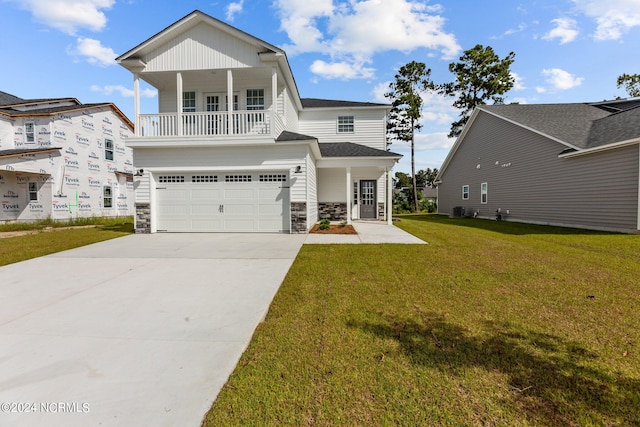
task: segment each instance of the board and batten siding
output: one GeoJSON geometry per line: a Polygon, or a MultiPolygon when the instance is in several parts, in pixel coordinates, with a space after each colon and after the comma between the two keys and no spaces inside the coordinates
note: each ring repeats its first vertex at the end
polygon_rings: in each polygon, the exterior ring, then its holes
{"type": "Polygon", "coordinates": [[[480,112],[441,177],[442,182],[439,186],[439,213],[451,214],[454,207],[463,206],[467,213],[477,211],[480,217],[495,218],[497,208],[501,210],[507,220],[608,230],[632,232],[638,230],[639,146],[635,145],[568,158],[558,158],[559,153],[566,149],[564,145],[484,112],[480,112]],[[486,182],[488,187],[487,204],[481,204],[481,184],[486,182]],[[462,200],[462,185],[469,185],[470,200],[462,200]]]}
{"type": "Polygon", "coordinates": [[[301,112],[299,117],[298,130],[299,133],[316,137],[320,143],[327,142],[350,142],[359,144],[382,150],[386,150],[386,142],[385,138],[386,132],[386,111],[382,110],[316,110],[310,109],[301,112]],[[354,133],[338,133],[337,128],[337,122],[338,116],[354,116],[354,133]]]}
{"type": "Polygon", "coordinates": [[[142,60],[146,63],[145,72],[197,70],[240,68],[261,66],[258,47],[252,45],[223,31],[215,29],[203,22],[175,37],[143,57],[142,60]]]}
{"type": "MultiPolygon", "coordinates": [[[[207,171],[214,170],[224,172],[230,170],[240,172],[244,170],[275,170],[290,171],[295,169],[297,165],[304,166],[308,148],[304,146],[261,147],[249,146],[247,147],[185,148],[171,148],[135,149],[136,168],[143,169],[165,170],[169,173],[177,173],[183,170],[194,171],[207,171]]],[[[307,195],[305,173],[292,175],[290,195],[290,202],[307,201],[307,195]]],[[[149,202],[149,177],[144,174],[136,190],[136,202],[140,203],[149,202]],[[144,191],[138,191],[141,187],[144,191]]]]}

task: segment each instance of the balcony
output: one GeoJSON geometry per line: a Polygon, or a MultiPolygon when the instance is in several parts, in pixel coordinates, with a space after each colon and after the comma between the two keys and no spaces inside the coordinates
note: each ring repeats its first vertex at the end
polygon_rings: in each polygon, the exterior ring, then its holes
{"type": "Polygon", "coordinates": [[[254,111],[214,112],[174,113],[140,114],[136,126],[136,137],[155,138],[184,136],[189,137],[218,137],[241,136],[271,136],[275,138],[284,130],[284,123],[281,116],[270,110],[252,110],[254,111]]]}

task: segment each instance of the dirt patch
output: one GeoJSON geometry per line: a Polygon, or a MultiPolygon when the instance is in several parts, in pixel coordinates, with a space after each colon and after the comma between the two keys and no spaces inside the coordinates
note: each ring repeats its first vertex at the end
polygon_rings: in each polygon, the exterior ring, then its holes
{"type": "Polygon", "coordinates": [[[83,226],[79,226],[57,227],[46,227],[41,229],[23,230],[10,231],[4,232],[0,232],[0,239],[5,238],[17,237],[26,235],[37,234],[42,232],[46,232],[59,231],[71,229],[90,228],[102,227],[98,225],[85,225],[83,226]]]}
{"type": "Polygon", "coordinates": [[[334,224],[330,225],[329,229],[323,230],[319,230],[319,224],[316,224],[308,233],[321,234],[337,234],[354,235],[358,234],[352,225],[344,225],[334,224]]]}

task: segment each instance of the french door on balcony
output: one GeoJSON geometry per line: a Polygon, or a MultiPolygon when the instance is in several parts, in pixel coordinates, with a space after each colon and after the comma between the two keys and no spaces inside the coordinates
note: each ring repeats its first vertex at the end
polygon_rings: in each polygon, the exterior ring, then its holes
{"type": "MultiPolygon", "coordinates": [[[[217,114],[215,112],[228,111],[228,96],[223,93],[204,93],[204,99],[205,103],[204,107],[205,111],[215,113],[207,116],[207,133],[213,135],[228,134],[227,127],[227,114],[217,114]],[[224,104],[220,103],[223,98],[224,100],[224,104]]],[[[233,94],[234,101],[233,110],[238,111],[239,104],[238,103],[238,94],[233,94]]],[[[233,127],[237,128],[237,125],[233,127]]]]}

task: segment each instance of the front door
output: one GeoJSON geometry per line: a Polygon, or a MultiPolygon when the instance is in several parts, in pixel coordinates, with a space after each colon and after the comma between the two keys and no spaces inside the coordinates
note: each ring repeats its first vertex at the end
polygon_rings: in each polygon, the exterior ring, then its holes
{"type": "Polygon", "coordinates": [[[376,212],[377,208],[376,191],[376,180],[360,180],[360,219],[374,219],[377,217],[376,212]]]}

